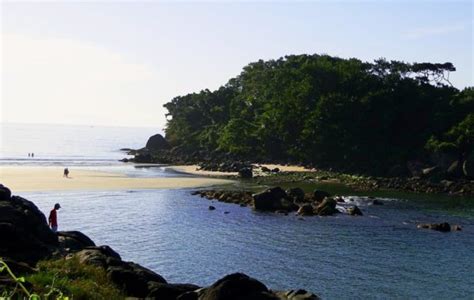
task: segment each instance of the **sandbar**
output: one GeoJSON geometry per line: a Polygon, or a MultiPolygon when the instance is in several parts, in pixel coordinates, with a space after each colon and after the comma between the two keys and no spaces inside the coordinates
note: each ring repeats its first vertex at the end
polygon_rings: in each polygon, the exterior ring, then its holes
{"type": "MultiPolygon", "coordinates": [[[[166,167],[175,171],[202,176],[226,177],[233,176],[237,176],[239,172],[226,172],[212,171],[200,170],[198,165],[176,165],[166,167]]],[[[287,165],[269,164],[262,164],[258,166],[264,166],[270,169],[278,168],[283,172],[307,172],[314,171],[314,169],[310,169],[300,166],[287,165]]],[[[270,174],[268,173],[261,172],[260,168],[254,168],[254,175],[262,176],[266,176],[270,174]]]]}
{"type": "Polygon", "coordinates": [[[63,167],[41,167],[7,166],[0,166],[0,183],[10,188],[14,193],[19,192],[52,191],[83,190],[115,190],[138,189],[164,189],[193,188],[210,186],[215,185],[229,184],[234,181],[219,178],[199,177],[172,177],[142,178],[128,177],[119,173],[77,169],[70,169],[70,178],[63,177],[63,167]]]}

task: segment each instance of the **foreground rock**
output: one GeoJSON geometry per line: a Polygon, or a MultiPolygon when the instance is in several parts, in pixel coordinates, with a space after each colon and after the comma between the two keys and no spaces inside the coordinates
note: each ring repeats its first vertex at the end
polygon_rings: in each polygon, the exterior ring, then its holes
{"type": "Polygon", "coordinates": [[[148,269],[132,262],[128,262],[122,261],[120,255],[108,246],[101,246],[99,247],[88,247],[78,252],[68,256],[67,259],[78,258],[81,263],[90,264],[103,268],[112,282],[125,292],[126,295],[136,297],[149,297],[152,291],[151,291],[150,287],[159,284],[167,284],[166,280],[163,277],[148,269]]]}
{"type": "MultiPolygon", "coordinates": [[[[319,299],[314,295],[303,290],[280,292],[270,291],[264,284],[244,274],[234,274],[226,276],[209,287],[201,288],[197,285],[185,283],[169,283],[160,275],[144,267],[132,262],[123,261],[118,253],[108,246],[96,246],[92,240],[82,233],[77,231],[72,231],[53,233],[47,225],[45,217],[32,202],[17,196],[12,196],[9,189],[0,185],[0,256],[11,268],[17,274],[29,274],[37,272],[35,268],[37,261],[54,258],[77,259],[79,263],[93,265],[105,270],[108,278],[128,297],[165,300],[187,299],[211,300],[216,299],[273,299],[290,300],[319,299]]],[[[3,281],[0,273],[0,290],[8,284],[11,288],[16,283],[9,281],[3,281]]],[[[248,202],[252,201],[251,194],[247,194],[248,202]]]]}
{"type": "Polygon", "coordinates": [[[58,237],[48,228],[45,217],[33,203],[23,198],[16,196],[11,196],[10,192],[7,188],[2,186],[0,190],[0,257],[7,257],[19,262],[23,262],[32,265],[45,257],[50,256],[56,251],[59,245],[58,237]]]}
{"type": "Polygon", "coordinates": [[[235,273],[226,276],[216,282],[209,287],[198,290],[194,292],[188,293],[179,298],[185,300],[268,300],[315,300],[320,298],[315,295],[302,290],[295,291],[275,292],[270,290],[261,282],[242,273],[235,273]]]}
{"type": "Polygon", "coordinates": [[[57,233],[57,235],[59,240],[60,246],[68,252],[72,252],[79,251],[87,247],[91,247],[96,246],[94,242],[88,237],[84,234],[78,231],[61,231],[57,233]]]}

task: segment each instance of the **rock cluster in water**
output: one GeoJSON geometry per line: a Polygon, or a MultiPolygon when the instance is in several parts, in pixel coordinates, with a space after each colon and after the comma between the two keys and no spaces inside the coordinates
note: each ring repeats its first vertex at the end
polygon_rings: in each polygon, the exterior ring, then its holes
{"type": "MultiPolygon", "coordinates": [[[[340,212],[336,207],[338,202],[345,202],[341,197],[332,197],[329,193],[320,190],[316,190],[312,193],[306,193],[300,188],[292,188],[285,191],[280,187],[273,187],[259,193],[253,194],[248,191],[233,191],[205,190],[195,191],[191,193],[212,200],[216,200],[222,202],[238,204],[242,206],[250,206],[259,211],[264,211],[282,213],[286,214],[291,212],[295,212],[299,215],[304,216],[328,216],[336,214],[340,212]]],[[[352,206],[347,209],[347,213],[351,215],[363,215],[362,211],[356,206],[352,206]]]]}
{"type": "MultiPolygon", "coordinates": [[[[300,216],[330,216],[341,212],[337,207],[338,202],[345,202],[342,198],[337,196],[333,197],[327,192],[320,190],[316,190],[312,193],[306,193],[300,188],[291,188],[286,191],[279,187],[273,187],[262,192],[254,194],[248,191],[201,190],[191,192],[191,194],[200,196],[209,200],[216,200],[220,202],[238,204],[241,206],[249,206],[258,211],[263,211],[287,214],[293,212],[300,216]]],[[[458,231],[462,230],[461,225],[451,225],[448,223],[428,223],[426,224],[418,224],[416,228],[425,229],[430,229],[443,232],[458,231]]],[[[363,212],[358,206],[353,205],[342,211],[352,216],[362,216],[363,212]]],[[[383,201],[370,197],[372,205],[384,205],[383,201]]],[[[215,206],[209,206],[209,210],[215,210],[215,206]]]]}
{"type": "MultiPolygon", "coordinates": [[[[66,259],[77,258],[81,263],[94,265],[104,269],[109,279],[129,297],[166,300],[176,299],[187,300],[208,300],[259,299],[292,300],[319,299],[317,296],[304,290],[294,290],[279,292],[270,290],[261,282],[244,274],[236,273],[224,277],[207,287],[202,287],[192,284],[169,283],[160,275],[144,267],[132,262],[123,261],[118,253],[108,246],[96,246],[94,242],[81,232],[73,231],[53,233],[47,225],[45,216],[32,202],[18,196],[12,196],[9,189],[0,184],[0,256],[6,262],[16,274],[35,273],[34,267],[38,261],[51,258],[62,258],[66,259]]],[[[7,277],[3,278],[0,273],[0,286],[14,286],[15,282],[9,281],[7,277]]]]}

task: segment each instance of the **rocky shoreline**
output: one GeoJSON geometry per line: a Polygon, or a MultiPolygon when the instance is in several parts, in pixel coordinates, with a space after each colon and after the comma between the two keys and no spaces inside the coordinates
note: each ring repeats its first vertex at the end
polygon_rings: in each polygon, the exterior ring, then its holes
{"type": "MultiPolygon", "coordinates": [[[[125,158],[123,162],[172,164],[179,165],[189,165],[194,164],[199,165],[201,170],[224,172],[237,172],[240,178],[252,180],[257,183],[262,182],[278,184],[284,182],[320,182],[329,181],[338,182],[349,186],[357,191],[373,191],[385,189],[420,193],[431,193],[457,195],[474,195],[473,162],[442,158],[434,165],[413,161],[407,162],[406,166],[393,166],[386,177],[346,174],[347,173],[316,168],[310,172],[282,172],[278,168],[270,169],[261,164],[271,163],[284,165],[288,162],[280,161],[265,161],[255,162],[243,159],[237,156],[217,151],[210,152],[206,151],[195,151],[181,147],[172,147],[163,136],[158,134],[149,138],[145,147],[137,150],[127,149],[127,154],[134,157],[129,159],[125,158]]],[[[293,162],[292,165],[302,165],[297,162],[293,162]]],[[[316,166],[305,166],[311,168],[316,166]]]]}
{"type": "MultiPolygon", "coordinates": [[[[37,264],[41,261],[50,259],[69,260],[77,260],[81,264],[95,266],[105,271],[109,280],[128,297],[143,299],[156,299],[165,300],[178,299],[182,300],[255,299],[293,300],[320,299],[316,295],[301,289],[285,291],[272,291],[259,281],[244,274],[236,273],[225,276],[209,286],[205,287],[187,283],[169,283],[160,275],[144,267],[132,262],[123,261],[119,254],[108,246],[97,246],[92,240],[82,233],[77,231],[72,231],[53,233],[48,226],[44,215],[32,202],[18,196],[12,196],[10,190],[4,186],[0,186],[0,257],[10,268],[13,272],[21,275],[38,273],[37,264]]],[[[0,291],[14,289],[17,283],[5,274],[0,272],[0,291]]]]}

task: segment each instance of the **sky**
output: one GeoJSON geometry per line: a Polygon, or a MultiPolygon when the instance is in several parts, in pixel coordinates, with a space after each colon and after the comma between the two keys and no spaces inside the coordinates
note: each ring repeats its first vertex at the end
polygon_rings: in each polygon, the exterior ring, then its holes
{"type": "Polygon", "coordinates": [[[126,126],[141,126],[163,128],[166,122],[164,104],[176,96],[207,89],[214,90],[239,74],[244,66],[260,59],[274,59],[291,54],[326,54],[347,58],[355,57],[368,62],[381,57],[410,62],[452,62],[458,70],[449,77],[457,89],[473,85],[473,1],[335,1],[291,2],[276,1],[254,2],[217,2],[99,1],[25,2],[0,0],[1,18],[1,107],[0,122],[126,126]]]}

